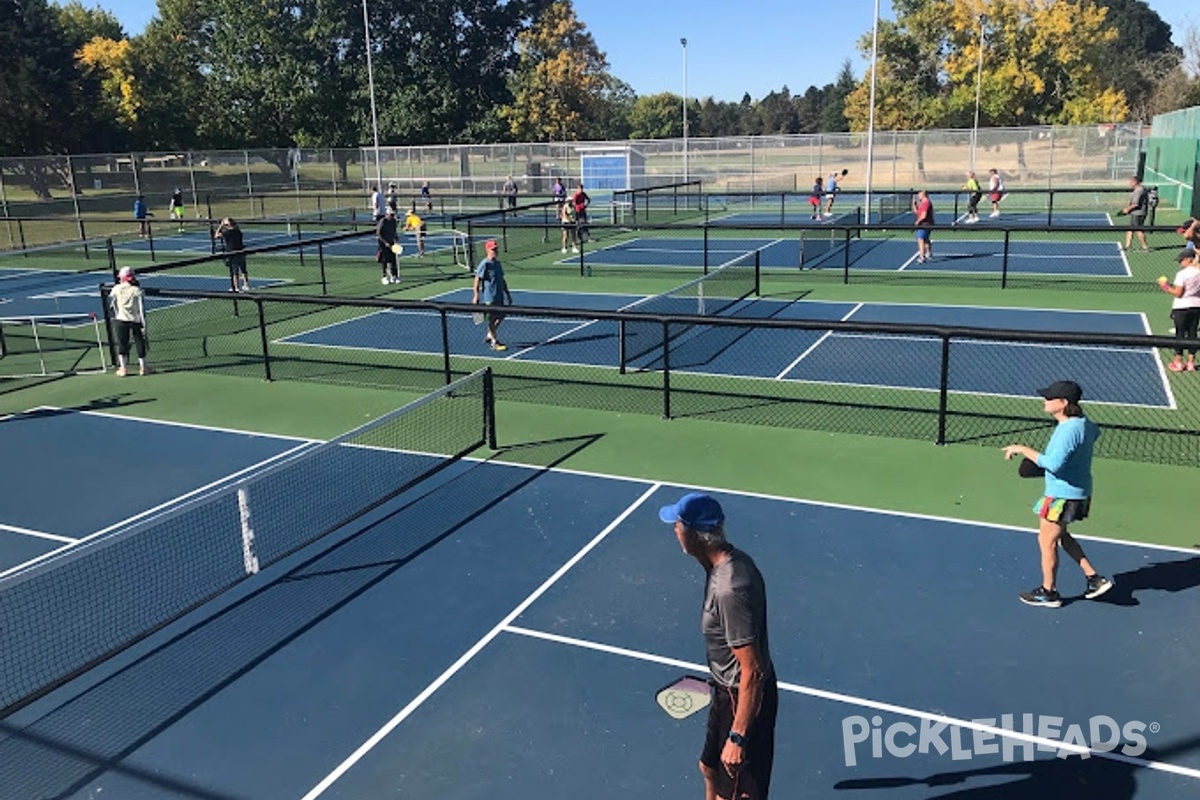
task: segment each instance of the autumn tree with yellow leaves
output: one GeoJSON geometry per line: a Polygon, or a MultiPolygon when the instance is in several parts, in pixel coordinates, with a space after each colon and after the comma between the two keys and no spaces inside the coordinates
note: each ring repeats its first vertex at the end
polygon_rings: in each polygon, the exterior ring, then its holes
{"type": "MultiPolygon", "coordinates": [[[[974,118],[977,78],[979,74],[980,127],[1044,124],[1079,124],[1126,119],[1130,110],[1124,93],[1105,81],[1103,64],[1118,31],[1107,21],[1107,9],[1089,0],[895,0],[895,21],[880,21],[875,124],[880,129],[910,129],[970,127],[974,118]],[[982,73],[978,70],[983,46],[982,73]]],[[[846,115],[853,131],[868,129],[870,71],[847,99],[846,115]]],[[[860,41],[860,50],[870,55],[871,41],[869,34],[860,41]]]]}

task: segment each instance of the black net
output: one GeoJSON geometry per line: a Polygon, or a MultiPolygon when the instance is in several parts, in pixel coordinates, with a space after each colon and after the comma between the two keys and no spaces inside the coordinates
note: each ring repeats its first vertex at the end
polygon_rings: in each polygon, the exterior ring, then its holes
{"type": "MultiPolygon", "coordinates": [[[[726,312],[758,291],[758,253],[750,252],[729,262],[709,274],[689,282],[668,292],[643,300],[624,310],[646,314],[715,316],[726,312]]],[[[689,324],[678,323],[666,325],[656,320],[626,321],[621,324],[621,365],[623,369],[633,366],[646,356],[657,351],[661,354],[662,348],[692,328],[689,324]]]]}
{"type": "Polygon", "coordinates": [[[491,413],[490,373],[484,369],[334,440],[298,451],[282,461],[166,513],[77,546],[0,578],[0,672],[5,676],[0,696],[5,715],[120,651],[267,566],[359,518],[460,457],[488,442],[491,413]]]}

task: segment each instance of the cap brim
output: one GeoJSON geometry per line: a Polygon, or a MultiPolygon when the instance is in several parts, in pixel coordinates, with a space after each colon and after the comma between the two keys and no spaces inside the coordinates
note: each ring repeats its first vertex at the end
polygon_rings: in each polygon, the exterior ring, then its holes
{"type": "Polygon", "coordinates": [[[659,515],[660,519],[665,523],[672,524],[676,523],[679,519],[677,505],[673,504],[660,508],[659,515]]]}

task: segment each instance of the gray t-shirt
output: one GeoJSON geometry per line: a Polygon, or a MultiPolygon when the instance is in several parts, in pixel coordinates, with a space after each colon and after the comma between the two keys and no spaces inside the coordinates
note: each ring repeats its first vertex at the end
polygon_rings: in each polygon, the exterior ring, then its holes
{"type": "Polygon", "coordinates": [[[709,668],[715,681],[724,686],[737,686],[740,679],[740,665],[731,649],[755,642],[766,676],[775,674],[768,647],[766,590],[762,576],[752,559],[747,554],[730,547],[729,556],[708,574],[701,622],[702,632],[705,638],[709,668]]]}
{"type": "Polygon", "coordinates": [[[1146,188],[1142,184],[1138,184],[1132,189],[1128,205],[1133,206],[1132,210],[1129,212],[1131,216],[1145,216],[1147,213],[1148,197],[1146,188]]]}

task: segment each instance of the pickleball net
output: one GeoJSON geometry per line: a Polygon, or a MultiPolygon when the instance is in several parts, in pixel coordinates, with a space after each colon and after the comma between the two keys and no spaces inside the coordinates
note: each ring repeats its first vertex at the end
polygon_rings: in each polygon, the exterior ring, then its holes
{"type": "MultiPolygon", "coordinates": [[[[681,315],[720,316],[745,299],[760,292],[760,260],[758,251],[754,250],[729,261],[710,273],[664,293],[641,300],[621,310],[652,315],[681,315]]],[[[619,363],[622,370],[632,366],[637,361],[668,346],[694,326],[682,323],[665,324],[657,320],[638,321],[622,320],[619,324],[619,363]]]]}
{"type": "Polygon", "coordinates": [[[90,539],[0,575],[0,716],[7,716],[126,649],[269,566],[366,515],[482,446],[495,444],[491,370],[485,368],[328,442],[307,444],[255,472],[169,510],[97,538],[90,539]]]}

